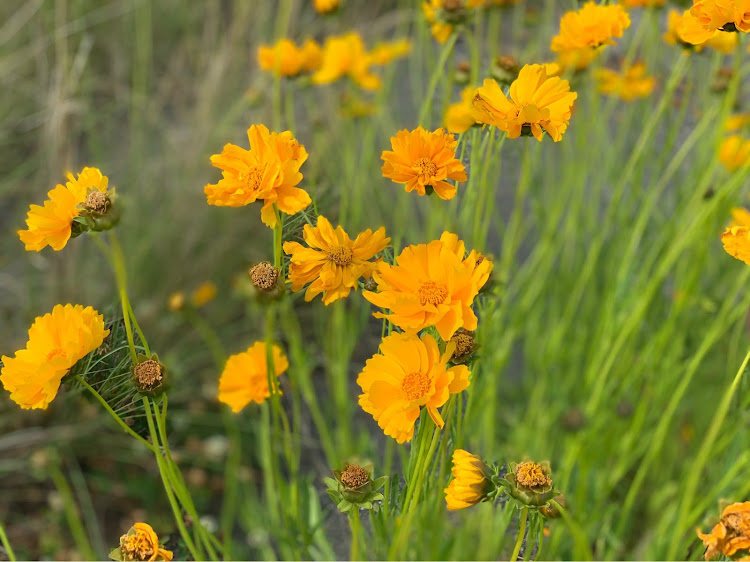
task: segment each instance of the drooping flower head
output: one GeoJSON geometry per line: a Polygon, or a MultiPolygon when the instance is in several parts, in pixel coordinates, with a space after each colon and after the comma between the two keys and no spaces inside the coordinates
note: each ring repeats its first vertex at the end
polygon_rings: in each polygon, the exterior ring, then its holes
{"type": "Polygon", "coordinates": [[[461,449],[456,449],[453,454],[452,479],[449,485],[444,491],[446,496],[447,508],[451,511],[470,507],[484,500],[495,487],[491,480],[493,472],[489,466],[480,457],[461,449]]]}
{"type": "MultiPolygon", "coordinates": [[[[237,413],[251,402],[262,403],[270,396],[266,343],[262,341],[257,341],[244,352],[229,356],[220,378],[218,400],[230,406],[233,412],[237,413]]],[[[275,379],[286,371],[288,367],[288,360],[279,345],[273,344],[272,350],[274,374],[271,378],[275,385],[275,379]]]]}
{"type": "Polygon", "coordinates": [[[430,334],[424,334],[421,339],[417,336],[400,333],[394,333],[381,340],[380,352],[369,359],[356,381],[363,391],[358,401],[364,411],[372,415],[386,435],[393,437],[400,443],[411,440],[415,422],[419,416],[421,407],[426,407],[430,416],[439,429],[444,425],[439,409],[448,399],[450,395],[460,392],[469,386],[470,371],[463,365],[447,368],[446,364],[453,351],[453,345],[448,346],[442,355],[436,341],[430,334]]]}
{"type": "Polygon", "coordinates": [[[459,134],[464,132],[477,123],[473,113],[473,97],[476,87],[468,86],[461,92],[461,101],[449,105],[444,116],[444,121],[445,129],[452,133],[459,134]]]}
{"type": "Polygon", "coordinates": [[[43,206],[31,205],[27,217],[26,222],[28,229],[17,232],[27,251],[40,251],[48,245],[54,250],[59,251],[65,246],[71,237],[81,233],[81,229],[75,231],[74,218],[78,217],[81,211],[78,207],[86,201],[87,197],[91,191],[106,193],[108,184],[108,178],[102,175],[100,170],[96,168],[86,167],[79,173],[77,178],[71,173],[66,174],[69,181],[64,186],[59,184],[48,193],[48,199],[43,206]]]}
{"type": "Polygon", "coordinates": [[[309,39],[299,48],[290,39],[282,39],[272,46],[263,45],[258,48],[258,61],[261,69],[272,72],[281,76],[294,77],[304,73],[313,72],[319,68],[322,62],[322,48],[313,40],[309,39]]]}
{"type": "Polygon", "coordinates": [[[670,10],[667,23],[667,30],[663,37],[666,43],[673,45],[678,44],[685,48],[700,52],[706,47],[710,47],[722,53],[730,53],[734,51],[738,42],[737,34],[716,30],[708,30],[703,27],[698,19],[693,16],[688,9],[681,16],[678,10],[670,10]]]}
{"type": "Polygon", "coordinates": [[[731,226],[726,228],[725,232],[721,236],[725,251],[734,257],[750,265],[750,226],[731,226]]]}
{"type": "Polygon", "coordinates": [[[732,172],[740,168],[750,162],[750,139],[744,139],[738,135],[731,135],[722,140],[720,145],[718,157],[720,162],[726,167],[728,171],[732,172]]]}
{"type": "Polygon", "coordinates": [[[737,31],[745,33],[750,32],[750,0],[694,0],[693,6],[690,10],[690,14],[695,18],[705,30],[712,32],[718,29],[725,31],[737,31]]]}
{"type": "Polygon", "coordinates": [[[467,177],[463,163],[455,155],[457,140],[452,134],[446,134],[442,128],[431,132],[419,127],[412,131],[403,130],[398,132],[395,137],[391,137],[392,151],[383,151],[382,156],[384,163],[381,169],[384,176],[395,182],[404,184],[407,192],[415,191],[420,195],[425,195],[429,186],[441,199],[448,200],[456,196],[457,188],[445,180],[466,181],[467,177]]]}
{"type": "Polygon", "coordinates": [[[476,90],[473,103],[475,119],[479,122],[495,126],[507,132],[508,138],[518,138],[522,133],[533,135],[537,140],[542,141],[543,129],[556,142],[560,141],[569,123],[572,107],[578,93],[571,92],[568,81],[557,77],[548,77],[544,67],[540,65],[525,65],[521,70],[517,79],[511,84],[508,99],[497,82],[491,79],[486,79],[483,86],[476,90]]]}
{"type": "Polygon", "coordinates": [[[649,96],[655,87],[656,81],[653,76],[648,76],[645,64],[641,62],[637,62],[631,66],[625,67],[618,72],[608,69],[601,69],[597,71],[596,75],[599,91],[605,94],[617,96],[624,101],[630,101],[649,96]]]}
{"type": "Polygon", "coordinates": [[[268,227],[274,227],[277,223],[273,206],[275,202],[281,212],[291,215],[297,213],[309,205],[311,201],[309,193],[295,186],[304,178],[299,170],[308,157],[305,148],[294,139],[291,132],[271,133],[264,125],[252,125],[248,131],[250,151],[232,144],[226,144],[221,154],[211,155],[211,163],[222,171],[223,178],[216,184],[207,184],[204,189],[208,204],[217,206],[240,207],[262,199],[264,203],[261,213],[261,219],[268,227]]]}
{"type": "Polygon", "coordinates": [[[390,240],[385,234],[385,228],[381,227],[374,233],[369,229],[361,233],[353,241],[340,225],[335,230],[329,221],[322,215],[318,217],[316,226],[304,225],[303,236],[308,248],[297,242],[285,242],[283,247],[286,254],[290,254],[289,280],[292,284],[292,291],[297,292],[309,284],[305,296],[305,301],[310,301],[319,294],[323,293],[322,302],[327,305],[334,301],[348,296],[352,288],[356,290],[358,278],[370,278],[377,264],[369,260],[384,249],[390,240]]]}
{"type": "Polygon", "coordinates": [[[0,376],[0,381],[11,394],[11,399],[24,409],[45,409],[56,396],[62,379],[75,364],[89,353],[98,348],[109,333],[104,327],[103,317],[91,307],[67,304],[55,306],[51,312],[41,317],[37,317],[29,330],[29,339],[25,349],[17,351],[13,357],[2,356],[3,367],[0,376]]]}
{"type": "Polygon", "coordinates": [[[443,341],[449,340],[459,328],[475,330],[477,326],[477,318],[471,307],[476,296],[489,277],[493,264],[487,259],[477,265],[476,254],[473,250],[466,258],[464,243],[454,234],[444,232],[440,239],[429,243],[405,247],[396,260],[395,266],[382,263],[372,277],[377,283],[377,292],[364,291],[363,296],[378,307],[390,310],[389,314],[375,312],[375,317],[387,319],[407,332],[414,332],[434,325],[443,341]]]}
{"type": "Polygon", "coordinates": [[[110,553],[109,557],[113,560],[124,561],[147,561],[151,562],[156,561],[171,561],[173,557],[173,552],[165,549],[160,546],[158,537],[151,526],[145,523],[138,522],[124,535],[120,539],[120,545],[110,553]]]}
{"type": "Polygon", "coordinates": [[[703,534],[698,528],[697,534],[706,548],[704,555],[706,562],[721,555],[734,560],[746,560],[750,552],[750,502],[744,502],[730,504],[723,510],[720,522],[715,525],[710,533],[703,534]]]}

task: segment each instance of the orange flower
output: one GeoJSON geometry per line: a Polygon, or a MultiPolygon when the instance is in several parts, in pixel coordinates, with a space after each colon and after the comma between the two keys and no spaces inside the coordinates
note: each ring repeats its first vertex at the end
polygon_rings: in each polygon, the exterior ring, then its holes
{"type": "Polygon", "coordinates": [[[691,48],[698,53],[706,47],[711,47],[722,53],[730,53],[734,51],[738,41],[737,34],[716,30],[709,30],[703,27],[698,19],[693,16],[689,10],[685,10],[681,16],[677,10],[670,10],[668,17],[668,28],[663,37],[666,43],[673,45],[678,44],[686,48],[691,48]]]}
{"type": "Polygon", "coordinates": [[[639,62],[627,67],[623,68],[619,73],[609,69],[599,69],[596,74],[599,91],[605,94],[615,95],[625,101],[632,101],[639,98],[646,97],[653,91],[656,82],[653,76],[646,76],[646,67],[644,63],[639,62]]]}
{"type": "Polygon", "coordinates": [[[263,45],[258,48],[258,61],[261,68],[266,71],[271,71],[281,76],[293,77],[305,72],[312,72],[318,69],[322,62],[322,49],[315,41],[309,39],[299,48],[290,39],[282,39],[272,46],[263,45]]]}
{"type": "Polygon", "coordinates": [[[400,443],[411,440],[415,421],[419,417],[421,407],[425,406],[437,427],[442,429],[444,422],[438,409],[445,404],[451,394],[460,392],[469,386],[470,370],[462,365],[445,368],[453,350],[453,344],[448,345],[442,356],[434,338],[429,333],[421,336],[394,333],[382,340],[379,353],[368,359],[356,382],[363,390],[358,402],[364,411],[372,415],[386,435],[393,437],[400,443]]]}
{"type": "Polygon", "coordinates": [[[517,138],[523,133],[531,133],[537,140],[542,141],[543,128],[556,143],[561,140],[570,120],[573,103],[578,94],[570,91],[569,82],[558,77],[548,77],[542,65],[525,65],[521,70],[518,77],[510,86],[510,99],[508,99],[497,82],[491,79],[485,79],[483,86],[476,90],[474,97],[474,115],[477,121],[495,126],[508,133],[508,138],[517,138]]]}
{"type": "Polygon", "coordinates": [[[328,219],[319,215],[316,228],[306,224],[303,231],[304,240],[309,247],[305,247],[296,242],[284,242],[284,252],[290,255],[289,280],[292,284],[292,292],[300,291],[305,285],[310,284],[305,294],[305,300],[310,301],[319,294],[323,292],[323,303],[327,305],[334,301],[348,296],[352,288],[357,289],[357,282],[360,277],[370,278],[378,263],[368,261],[384,249],[390,240],[385,235],[385,228],[381,227],[374,234],[370,229],[360,233],[353,242],[340,225],[334,230],[328,219]]]}
{"type": "Polygon", "coordinates": [[[146,561],[150,562],[157,561],[171,561],[173,557],[173,552],[160,547],[158,537],[151,526],[145,523],[137,522],[127,533],[120,538],[120,546],[110,553],[110,558],[114,560],[127,561],[146,561]]]}
{"type": "MultiPolygon", "coordinates": [[[[262,403],[270,396],[267,357],[267,347],[265,341],[256,342],[244,352],[230,356],[220,377],[218,397],[219,401],[230,406],[234,413],[238,412],[251,402],[262,403]]],[[[274,373],[276,378],[288,370],[288,360],[278,345],[273,344],[272,349],[274,373]]]]}
{"type": "Polygon", "coordinates": [[[397,183],[403,183],[407,192],[416,190],[419,195],[426,195],[426,187],[431,187],[440,198],[446,200],[452,199],[458,191],[456,187],[445,180],[466,181],[465,166],[455,156],[457,141],[453,135],[444,133],[444,129],[438,129],[433,132],[426,131],[421,126],[410,132],[406,130],[399,131],[391,140],[393,151],[383,151],[382,158],[385,162],[381,169],[384,176],[397,183]]]}
{"type": "Polygon", "coordinates": [[[444,491],[446,495],[447,508],[451,511],[470,507],[484,500],[495,487],[490,479],[492,475],[492,469],[478,456],[461,449],[456,449],[452,456],[452,479],[449,485],[444,491]]]}
{"type": "Polygon", "coordinates": [[[250,151],[232,144],[226,144],[221,154],[211,156],[212,164],[223,171],[223,178],[216,184],[209,184],[204,187],[208,204],[217,206],[240,207],[261,199],[265,202],[261,212],[261,219],[268,227],[274,227],[277,223],[273,204],[286,214],[293,215],[308,206],[311,202],[310,196],[302,189],[295,187],[303,177],[299,170],[308,156],[305,148],[294,139],[291,132],[271,133],[264,125],[252,125],[248,131],[250,151]]]}
{"type": "Polygon", "coordinates": [[[732,222],[731,222],[730,226],[743,226],[750,227],[750,211],[744,208],[740,207],[731,209],[732,222]]]}
{"type": "Polygon", "coordinates": [[[725,251],[734,257],[750,265],[750,226],[731,226],[726,228],[725,232],[721,236],[725,251]]]}
{"type": "Polygon", "coordinates": [[[716,524],[710,533],[704,534],[698,528],[697,533],[706,548],[704,556],[707,561],[720,555],[735,559],[747,560],[750,549],[750,501],[741,503],[734,503],[728,506],[723,510],[720,522],[716,524]]]}
{"type": "Polygon", "coordinates": [[[747,33],[750,29],[750,0],[694,0],[693,6],[690,10],[691,15],[698,20],[701,26],[708,31],[714,31],[718,29],[725,31],[738,31],[747,33]]]}
{"type": "Polygon", "coordinates": [[[449,132],[459,134],[464,132],[477,123],[473,115],[473,96],[475,88],[471,86],[467,86],[461,93],[461,101],[450,105],[447,109],[444,118],[445,127],[449,132]]]}
{"type": "Polygon", "coordinates": [[[378,292],[364,291],[363,296],[378,307],[391,310],[390,314],[374,313],[377,318],[386,318],[407,332],[414,332],[430,326],[435,326],[443,341],[449,340],[458,329],[476,330],[477,318],[471,307],[474,299],[489,277],[493,263],[486,259],[477,264],[477,254],[473,251],[466,258],[464,243],[454,234],[444,232],[440,239],[429,243],[405,247],[396,260],[396,265],[381,264],[373,276],[378,285],[378,292]]]}
{"type": "Polygon", "coordinates": [[[731,172],[736,170],[750,162],[750,140],[746,140],[738,135],[731,135],[723,140],[719,148],[719,161],[731,172]]]}

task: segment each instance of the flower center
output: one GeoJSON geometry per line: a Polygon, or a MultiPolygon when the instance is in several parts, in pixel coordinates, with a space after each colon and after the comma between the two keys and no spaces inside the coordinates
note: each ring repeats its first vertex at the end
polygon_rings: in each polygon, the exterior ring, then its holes
{"type": "Polygon", "coordinates": [[[158,362],[154,360],[148,360],[138,364],[135,368],[135,377],[141,386],[146,389],[150,389],[156,386],[161,381],[163,377],[161,372],[161,368],[158,362]]]}
{"type": "Polygon", "coordinates": [[[66,358],[66,354],[65,351],[60,348],[54,348],[47,356],[47,361],[57,358],[66,358]]]}
{"type": "Polygon", "coordinates": [[[430,179],[436,175],[438,170],[436,165],[431,159],[422,157],[418,159],[415,163],[413,167],[417,169],[418,174],[426,179],[430,179]]]}
{"type": "Polygon", "coordinates": [[[279,270],[271,265],[270,262],[262,262],[250,268],[249,272],[251,283],[262,290],[269,291],[276,286],[279,274],[279,270]]]}
{"type": "Polygon", "coordinates": [[[250,192],[258,190],[263,178],[263,169],[256,167],[250,169],[246,172],[240,173],[238,180],[244,183],[246,191],[250,192]]]}
{"type": "Polygon", "coordinates": [[[341,482],[346,486],[354,489],[359,488],[364,485],[369,481],[369,474],[365,469],[357,465],[349,465],[341,474],[341,482]]]}
{"type": "Polygon", "coordinates": [[[465,332],[459,332],[449,340],[457,345],[453,354],[454,357],[461,357],[471,352],[474,345],[474,338],[471,332],[463,331],[465,332]]]}
{"type": "Polygon", "coordinates": [[[96,190],[90,192],[87,196],[84,204],[87,209],[94,212],[101,214],[105,212],[107,203],[107,198],[106,194],[100,191],[96,190]]]}
{"type": "Polygon", "coordinates": [[[432,380],[428,375],[420,372],[412,372],[404,377],[402,384],[402,389],[406,397],[410,401],[417,401],[423,399],[430,389],[432,380]]]}
{"type": "Polygon", "coordinates": [[[528,488],[543,487],[551,485],[551,479],[544,472],[540,464],[532,462],[523,462],[518,465],[516,471],[516,479],[519,484],[528,488]]]}
{"type": "Polygon", "coordinates": [[[126,537],[121,547],[121,550],[127,560],[150,560],[154,552],[154,547],[145,535],[138,533],[134,535],[126,537]]]}
{"type": "Polygon", "coordinates": [[[352,263],[353,257],[353,252],[349,247],[345,246],[335,246],[329,250],[328,259],[333,262],[337,265],[343,267],[345,267],[352,263]]]}
{"type": "Polygon", "coordinates": [[[441,283],[433,281],[427,281],[422,283],[418,290],[417,295],[421,305],[431,304],[435,306],[444,302],[448,294],[447,288],[441,283]]]}

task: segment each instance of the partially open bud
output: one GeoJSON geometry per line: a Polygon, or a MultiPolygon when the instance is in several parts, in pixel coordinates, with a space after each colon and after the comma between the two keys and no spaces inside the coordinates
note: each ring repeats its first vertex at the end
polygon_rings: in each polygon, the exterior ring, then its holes
{"type": "Polygon", "coordinates": [[[174,554],[170,551],[160,547],[158,537],[151,526],[145,523],[139,522],[130,528],[126,534],[121,536],[119,547],[112,550],[109,555],[110,559],[118,561],[171,561],[174,554]]]}
{"type": "Polygon", "coordinates": [[[478,456],[461,449],[456,449],[452,456],[453,463],[452,472],[453,478],[445,491],[448,510],[456,510],[469,507],[481,502],[495,498],[497,489],[497,469],[488,465],[478,456]]]}
{"type": "Polygon", "coordinates": [[[132,368],[133,378],[133,382],[138,393],[145,396],[155,397],[161,395],[166,389],[166,367],[159,362],[158,356],[154,353],[150,358],[143,354],[138,354],[136,363],[132,368]]]}
{"type": "Polygon", "coordinates": [[[511,463],[509,472],[505,477],[503,484],[507,487],[508,494],[526,506],[533,507],[543,506],[559,492],[553,489],[550,466],[547,461],[540,463],[525,461],[520,463],[511,463]]]}
{"type": "Polygon", "coordinates": [[[281,277],[279,268],[275,267],[268,261],[264,261],[257,264],[249,269],[248,274],[252,285],[256,292],[256,296],[262,299],[272,300],[279,297],[284,292],[283,280],[281,277]]]}
{"type": "Polygon", "coordinates": [[[373,467],[370,463],[362,465],[345,462],[342,470],[333,470],[335,479],[328,478],[324,479],[328,485],[328,494],[337,504],[339,511],[345,512],[350,510],[353,506],[363,509],[373,509],[373,502],[385,499],[379,491],[386,483],[387,475],[374,480],[372,477],[373,467]]]}
{"type": "Polygon", "coordinates": [[[93,231],[104,231],[112,228],[119,222],[120,216],[119,207],[115,205],[116,194],[114,188],[108,190],[103,192],[95,188],[90,188],[83,203],[78,205],[79,215],[73,220],[93,231]]]}

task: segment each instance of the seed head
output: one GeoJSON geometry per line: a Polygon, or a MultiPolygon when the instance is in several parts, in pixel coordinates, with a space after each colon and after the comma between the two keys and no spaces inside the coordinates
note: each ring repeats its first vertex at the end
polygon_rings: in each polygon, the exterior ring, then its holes
{"type": "Polygon", "coordinates": [[[249,271],[250,280],[253,285],[263,291],[268,292],[273,290],[277,284],[279,276],[279,269],[271,265],[270,262],[264,261],[252,267],[249,271]]]}

